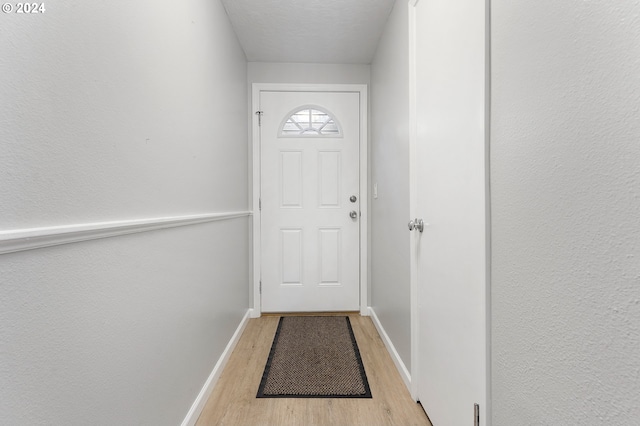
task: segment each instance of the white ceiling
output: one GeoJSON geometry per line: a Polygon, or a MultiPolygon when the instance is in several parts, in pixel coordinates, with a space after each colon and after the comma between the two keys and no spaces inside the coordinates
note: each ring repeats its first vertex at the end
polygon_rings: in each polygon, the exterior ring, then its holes
{"type": "Polygon", "coordinates": [[[367,64],[371,62],[379,39],[395,0],[222,0],[248,60],[254,62],[350,63],[367,64]]]}

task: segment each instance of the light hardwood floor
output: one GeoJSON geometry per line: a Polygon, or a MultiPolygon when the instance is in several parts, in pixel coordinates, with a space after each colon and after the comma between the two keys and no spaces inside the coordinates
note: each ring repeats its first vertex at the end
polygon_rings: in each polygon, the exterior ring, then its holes
{"type": "Polygon", "coordinates": [[[370,318],[348,313],[361,354],[373,397],[372,399],[326,398],[255,398],[280,316],[266,316],[250,320],[230,359],[197,422],[197,426],[214,425],[246,426],[261,425],[401,425],[431,425],[421,406],[412,400],[370,318]]]}

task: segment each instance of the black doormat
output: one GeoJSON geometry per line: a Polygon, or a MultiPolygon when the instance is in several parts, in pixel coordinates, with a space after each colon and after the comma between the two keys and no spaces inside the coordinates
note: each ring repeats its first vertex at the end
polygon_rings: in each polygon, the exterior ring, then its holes
{"type": "Polygon", "coordinates": [[[362,361],[349,318],[345,316],[294,316],[281,317],[279,323],[258,391],[257,398],[372,398],[371,393],[362,361]]]}

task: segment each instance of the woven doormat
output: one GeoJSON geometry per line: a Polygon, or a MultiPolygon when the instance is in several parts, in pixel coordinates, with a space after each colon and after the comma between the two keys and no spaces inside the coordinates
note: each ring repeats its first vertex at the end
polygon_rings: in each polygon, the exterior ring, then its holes
{"type": "Polygon", "coordinates": [[[301,316],[299,317],[281,317],[258,391],[257,398],[371,398],[371,393],[361,357],[349,319],[345,316],[301,316]]]}

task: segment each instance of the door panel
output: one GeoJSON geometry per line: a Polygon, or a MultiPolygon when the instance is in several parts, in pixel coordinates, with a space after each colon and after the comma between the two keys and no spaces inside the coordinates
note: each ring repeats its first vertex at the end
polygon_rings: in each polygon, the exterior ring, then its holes
{"type": "Polygon", "coordinates": [[[341,247],[341,229],[321,229],[319,232],[319,253],[320,285],[340,285],[341,255],[340,257],[341,247]]]}
{"type": "Polygon", "coordinates": [[[281,208],[302,208],[302,195],[303,187],[302,164],[302,151],[280,151],[280,165],[279,169],[280,173],[279,177],[281,190],[280,189],[281,208]]]}
{"type": "Polygon", "coordinates": [[[415,166],[412,170],[415,216],[427,223],[422,233],[415,231],[412,240],[413,261],[417,263],[418,299],[418,398],[435,425],[471,426],[475,403],[480,404],[481,424],[486,425],[487,398],[486,249],[485,111],[485,4],[474,0],[420,0],[413,11],[415,19],[415,166]]]}
{"type": "Polygon", "coordinates": [[[281,250],[279,254],[282,262],[282,285],[302,285],[303,267],[302,260],[303,238],[303,229],[280,229],[281,239],[281,250]]]}
{"type": "Polygon", "coordinates": [[[260,109],[263,113],[260,131],[261,165],[261,248],[262,312],[297,312],[358,310],[360,290],[359,270],[360,266],[359,172],[360,114],[359,93],[300,92],[260,91],[260,109]],[[294,134],[296,130],[305,131],[305,124],[297,125],[307,118],[309,126],[322,130],[322,122],[327,120],[327,112],[337,122],[326,124],[327,134],[318,134],[309,129],[300,135],[294,134]],[[286,120],[297,110],[312,110],[310,114],[299,113],[286,120]],[[350,217],[351,210],[357,213],[355,218],[350,217]],[[349,201],[351,196],[357,197],[355,202],[349,201]]]}
{"type": "Polygon", "coordinates": [[[319,200],[318,205],[322,208],[339,208],[341,205],[340,189],[341,185],[341,155],[340,151],[320,151],[318,157],[319,191],[318,189],[319,200]]]}

